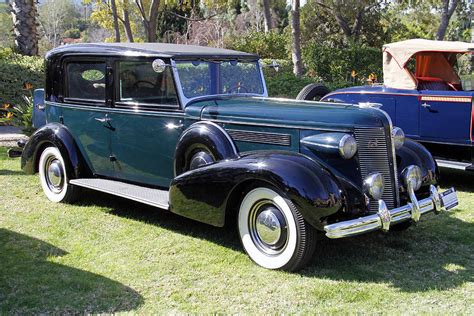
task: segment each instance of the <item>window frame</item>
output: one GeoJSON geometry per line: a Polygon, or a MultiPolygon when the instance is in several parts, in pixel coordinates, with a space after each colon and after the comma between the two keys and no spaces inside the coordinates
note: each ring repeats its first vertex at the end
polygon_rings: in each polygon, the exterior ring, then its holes
{"type": "Polygon", "coordinates": [[[63,79],[63,102],[66,103],[77,104],[89,106],[107,107],[110,99],[110,93],[109,91],[111,83],[110,80],[110,69],[108,59],[105,57],[83,56],[80,57],[76,56],[66,56],[62,61],[61,66],[63,74],[64,74],[63,79]],[[105,85],[105,93],[104,100],[77,98],[69,97],[69,87],[68,64],[79,64],[81,63],[103,63],[105,66],[105,79],[104,77],[105,85]]]}
{"type": "Polygon", "coordinates": [[[113,103],[113,107],[117,108],[138,110],[151,111],[176,110],[181,110],[181,104],[180,95],[174,72],[173,73],[172,66],[173,68],[170,58],[164,58],[157,56],[152,57],[135,57],[119,58],[121,57],[114,58],[112,62],[114,71],[113,103]],[[150,64],[156,59],[163,59],[170,69],[170,73],[175,91],[176,95],[177,103],[175,104],[146,103],[133,102],[120,100],[120,63],[125,62],[150,62],[150,64]]]}

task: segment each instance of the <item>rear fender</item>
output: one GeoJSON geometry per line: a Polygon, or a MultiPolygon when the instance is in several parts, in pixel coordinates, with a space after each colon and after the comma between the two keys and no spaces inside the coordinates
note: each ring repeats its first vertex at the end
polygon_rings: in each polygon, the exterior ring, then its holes
{"type": "Polygon", "coordinates": [[[79,150],[75,141],[65,126],[57,123],[50,123],[37,130],[29,139],[23,150],[21,161],[21,166],[24,172],[28,174],[33,174],[38,171],[38,165],[39,159],[44,148],[51,146],[57,147],[65,161],[66,167],[70,179],[86,177],[90,176],[92,173],[85,162],[79,150]]]}
{"type": "Polygon", "coordinates": [[[244,155],[239,158],[221,161],[207,166],[184,173],[173,180],[170,190],[170,207],[171,211],[180,215],[216,226],[224,226],[227,213],[231,208],[238,208],[241,200],[230,199],[236,194],[241,194],[242,184],[259,182],[275,188],[287,198],[291,200],[309,223],[319,230],[323,230],[323,218],[333,214],[342,208],[343,200],[343,194],[337,181],[331,174],[317,163],[303,155],[289,152],[258,152],[244,155]]]}

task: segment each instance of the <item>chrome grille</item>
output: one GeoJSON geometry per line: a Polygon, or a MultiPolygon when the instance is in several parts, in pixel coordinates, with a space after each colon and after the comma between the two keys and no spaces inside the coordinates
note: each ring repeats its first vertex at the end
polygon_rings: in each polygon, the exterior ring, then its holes
{"type": "MultiPolygon", "coordinates": [[[[376,172],[380,172],[384,178],[384,191],[382,198],[386,203],[388,208],[391,209],[397,206],[398,196],[398,181],[396,173],[394,171],[394,159],[391,141],[385,134],[384,128],[357,128],[355,131],[355,136],[358,146],[358,154],[362,179],[371,173],[376,172]]],[[[378,211],[378,205],[377,201],[371,200],[368,208],[372,211],[378,211]]]]}
{"type": "Polygon", "coordinates": [[[257,143],[270,144],[284,146],[291,146],[291,136],[287,134],[274,133],[266,132],[262,132],[239,130],[227,129],[228,134],[236,141],[250,142],[257,143]]]}

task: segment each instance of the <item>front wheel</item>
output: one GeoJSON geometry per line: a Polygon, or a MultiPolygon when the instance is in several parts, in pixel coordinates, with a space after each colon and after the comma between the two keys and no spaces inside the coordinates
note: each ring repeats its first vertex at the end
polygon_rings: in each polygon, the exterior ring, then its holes
{"type": "Polygon", "coordinates": [[[238,228],[242,244],[246,252],[253,261],[264,268],[294,271],[302,268],[309,260],[314,252],[316,239],[314,228],[307,223],[291,201],[283,197],[272,189],[265,187],[259,187],[248,192],[242,201],[238,216],[238,228]]]}
{"type": "Polygon", "coordinates": [[[54,202],[63,202],[70,203],[77,199],[79,188],[69,184],[68,175],[64,159],[59,150],[55,147],[47,147],[41,154],[38,167],[39,171],[40,182],[43,190],[48,199],[54,202]]]}

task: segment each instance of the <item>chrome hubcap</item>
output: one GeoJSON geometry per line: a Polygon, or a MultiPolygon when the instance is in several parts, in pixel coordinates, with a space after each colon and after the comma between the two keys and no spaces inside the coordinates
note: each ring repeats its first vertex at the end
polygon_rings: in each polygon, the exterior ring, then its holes
{"type": "Polygon", "coordinates": [[[261,240],[265,243],[269,245],[273,245],[277,243],[281,236],[281,225],[275,211],[280,212],[273,207],[269,207],[269,208],[263,211],[257,216],[256,223],[256,228],[257,234],[261,240]]]}
{"type": "Polygon", "coordinates": [[[47,162],[45,168],[46,181],[50,190],[56,192],[60,192],[62,189],[64,181],[64,176],[63,169],[62,165],[60,161],[54,157],[51,157],[47,162]]]}
{"type": "Polygon", "coordinates": [[[203,151],[197,152],[199,153],[194,154],[192,158],[190,163],[189,170],[193,170],[203,166],[214,162],[214,160],[210,153],[203,151]]]}
{"type": "Polygon", "coordinates": [[[249,229],[251,237],[255,245],[263,252],[270,255],[276,255],[281,253],[285,248],[288,240],[287,227],[287,223],[285,217],[278,207],[275,206],[272,201],[263,200],[255,203],[250,212],[249,221],[249,229]]]}

